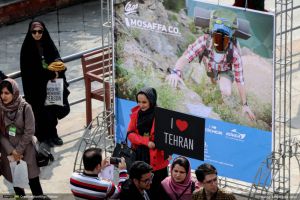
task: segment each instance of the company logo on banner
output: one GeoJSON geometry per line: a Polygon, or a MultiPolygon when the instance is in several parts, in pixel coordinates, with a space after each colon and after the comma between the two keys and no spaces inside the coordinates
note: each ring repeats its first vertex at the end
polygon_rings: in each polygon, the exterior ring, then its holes
{"type": "Polygon", "coordinates": [[[246,134],[238,132],[237,129],[233,129],[231,130],[227,132],[226,132],[225,136],[226,134],[226,138],[239,141],[244,141],[244,140],[246,136],[246,134]]]}
{"type": "MultiPolygon", "coordinates": [[[[145,20],[143,20],[139,18],[133,18],[125,17],[125,22],[126,26],[132,28],[136,28],[145,30],[152,31],[159,33],[169,34],[175,36],[181,36],[181,34],[178,27],[170,25],[158,23],[159,22],[153,22],[145,20]]],[[[138,7],[139,7],[138,3],[133,3],[130,1],[125,5],[124,12],[125,16],[127,16],[133,14],[137,14],[138,12],[138,7]]]]}
{"type": "Polygon", "coordinates": [[[223,131],[218,129],[216,125],[207,125],[209,126],[205,128],[206,133],[222,136],[225,136],[225,138],[229,139],[243,142],[246,137],[246,134],[242,132],[235,128],[228,131],[225,131],[223,134],[223,131]]]}
{"type": "Polygon", "coordinates": [[[223,135],[223,132],[222,131],[217,129],[217,126],[211,125],[210,124],[208,128],[205,128],[205,131],[208,133],[219,135],[223,135]]]}
{"type": "Polygon", "coordinates": [[[205,123],[205,119],[173,111],[157,107],[155,111],[155,143],[157,148],[165,151],[167,155],[171,155],[174,153],[194,158],[201,160],[204,160],[204,137],[205,123]]]}
{"type": "Polygon", "coordinates": [[[125,9],[125,13],[123,14],[127,15],[135,13],[137,13],[138,9],[138,3],[132,3],[130,0],[125,6],[124,11],[125,9]]]}

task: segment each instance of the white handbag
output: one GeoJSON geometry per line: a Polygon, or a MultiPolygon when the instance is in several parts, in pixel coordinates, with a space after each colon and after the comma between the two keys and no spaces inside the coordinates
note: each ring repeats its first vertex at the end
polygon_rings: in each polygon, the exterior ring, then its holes
{"type": "Polygon", "coordinates": [[[62,78],[56,78],[58,79],[50,80],[48,81],[47,86],[47,94],[45,102],[46,107],[48,105],[54,105],[63,106],[63,85],[64,83],[62,78]]]}
{"type": "Polygon", "coordinates": [[[27,187],[29,183],[28,174],[27,164],[25,161],[21,160],[20,161],[16,161],[10,162],[11,174],[12,172],[13,186],[16,187],[23,188],[27,187]]]}

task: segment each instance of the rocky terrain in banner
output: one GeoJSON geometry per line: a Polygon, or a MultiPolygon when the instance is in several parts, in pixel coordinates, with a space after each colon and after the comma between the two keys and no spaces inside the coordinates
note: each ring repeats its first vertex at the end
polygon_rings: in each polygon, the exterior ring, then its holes
{"type": "MultiPolygon", "coordinates": [[[[137,90],[144,86],[153,86],[158,90],[160,106],[177,111],[214,119],[220,119],[225,121],[257,128],[265,130],[271,130],[272,112],[272,85],[273,81],[272,70],[272,59],[266,59],[256,54],[246,47],[242,47],[241,51],[244,67],[244,74],[249,105],[256,115],[257,121],[250,121],[242,111],[240,100],[235,84],[233,84],[233,94],[229,101],[224,102],[220,96],[220,92],[217,86],[211,84],[201,63],[201,66],[197,59],[185,67],[183,76],[185,85],[181,85],[176,89],[171,87],[166,83],[165,78],[168,74],[168,68],[173,68],[176,62],[190,43],[194,42],[196,38],[202,34],[201,30],[195,27],[193,19],[187,16],[184,9],[177,13],[166,9],[161,1],[146,1],[138,4],[138,12],[133,14],[123,15],[119,14],[126,12],[125,5],[121,4],[116,7],[115,13],[116,19],[115,23],[116,51],[116,68],[117,96],[126,99],[135,100],[135,94],[137,90]],[[267,83],[266,85],[260,83],[267,83]]],[[[132,4],[132,11],[135,4],[132,4]]]]}

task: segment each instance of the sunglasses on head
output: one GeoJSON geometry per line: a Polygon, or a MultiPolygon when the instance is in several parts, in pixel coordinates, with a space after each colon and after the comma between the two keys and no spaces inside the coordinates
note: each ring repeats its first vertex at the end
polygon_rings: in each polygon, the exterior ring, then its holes
{"type": "Polygon", "coordinates": [[[226,51],[228,49],[230,41],[230,37],[227,35],[219,32],[215,32],[212,34],[213,40],[213,44],[216,51],[221,53],[222,52],[226,51]]]}
{"type": "Polygon", "coordinates": [[[32,30],[31,33],[34,34],[39,33],[37,34],[42,34],[44,32],[41,30],[32,30]]]}

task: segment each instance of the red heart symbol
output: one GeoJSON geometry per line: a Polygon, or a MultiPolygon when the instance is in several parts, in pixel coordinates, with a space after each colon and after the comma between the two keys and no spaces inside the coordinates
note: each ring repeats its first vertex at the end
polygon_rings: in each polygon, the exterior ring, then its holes
{"type": "Polygon", "coordinates": [[[176,121],[176,125],[181,132],[185,131],[188,127],[188,123],[187,122],[183,120],[177,119],[176,121]]]}

